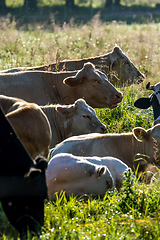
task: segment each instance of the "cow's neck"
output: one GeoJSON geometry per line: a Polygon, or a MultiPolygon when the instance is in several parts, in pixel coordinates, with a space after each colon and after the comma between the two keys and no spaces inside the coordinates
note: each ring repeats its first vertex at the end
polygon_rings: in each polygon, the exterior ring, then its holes
{"type": "MultiPolygon", "coordinates": [[[[107,136],[106,141],[105,139],[105,133],[104,135],[104,139],[106,142],[107,146],[107,153],[108,157],[110,155],[118,158],[128,165],[128,166],[132,168],[133,166],[133,162],[137,153],[139,153],[152,157],[152,152],[150,152],[148,151],[152,148],[150,147],[149,147],[146,141],[139,141],[134,137],[132,133],[126,133],[122,134],[107,134],[107,136]],[[115,146],[114,148],[112,147],[115,146]]],[[[105,152],[106,151],[104,147],[104,154],[105,152]]]]}
{"type": "Polygon", "coordinates": [[[71,76],[73,76],[77,73],[75,72],[65,72],[63,73],[59,73],[53,74],[51,78],[50,78],[48,82],[48,86],[50,90],[50,94],[49,92],[47,93],[51,95],[51,99],[53,95],[54,97],[53,101],[48,104],[69,104],[74,103],[77,98],[76,93],[77,95],[76,89],[75,87],[71,87],[63,83],[63,80],[68,77],[71,76]]]}
{"type": "Polygon", "coordinates": [[[4,114],[7,114],[10,110],[10,109],[16,101],[17,100],[15,100],[11,98],[12,99],[7,99],[7,102],[5,97],[3,100],[3,96],[0,100],[0,104],[2,111],[3,109],[4,114]]]}
{"type": "Polygon", "coordinates": [[[50,123],[52,133],[52,137],[51,141],[50,148],[54,147],[54,146],[62,141],[68,137],[68,131],[69,129],[64,127],[64,121],[62,116],[56,111],[55,106],[56,105],[49,105],[47,106],[41,106],[41,108],[46,115],[50,123]]]}
{"type": "Polygon", "coordinates": [[[146,141],[139,141],[134,137],[132,133],[124,135],[124,138],[122,142],[124,144],[123,147],[124,147],[123,150],[124,151],[123,156],[125,156],[125,162],[128,166],[128,160],[129,160],[131,164],[130,167],[132,167],[135,159],[135,155],[138,153],[143,154],[146,156],[150,157],[150,158],[149,162],[150,160],[152,163],[153,159],[153,151],[151,150],[151,146],[148,146],[148,142],[146,141]]]}

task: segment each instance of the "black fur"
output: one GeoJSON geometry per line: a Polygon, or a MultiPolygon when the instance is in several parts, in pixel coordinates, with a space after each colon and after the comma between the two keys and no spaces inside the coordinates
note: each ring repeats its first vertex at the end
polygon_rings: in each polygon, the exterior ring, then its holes
{"type": "Polygon", "coordinates": [[[47,189],[45,176],[45,172],[47,167],[47,162],[45,158],[40,157],[35,160],[35,162],[31,159],[16,135],[11,126],[4,115],[0,108],[0,132],[1,136],[0,141],[0,165],[1,163],[0,172],[0,200],[5,213],[8,218],[10,222],[19,232],[21,238],[25,239],[27,235],[28,231],[33,235],[38,235],[40,231],[41,227],[44,223],[44,200],[47,196],[47,189]]]}

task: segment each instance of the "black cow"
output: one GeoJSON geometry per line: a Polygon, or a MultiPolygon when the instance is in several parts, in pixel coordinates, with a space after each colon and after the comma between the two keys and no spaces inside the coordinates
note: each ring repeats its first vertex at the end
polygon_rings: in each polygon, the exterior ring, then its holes
{"type": "Polygon", "coordinates": [[[16,135],[11,126],[4,115],[0,108],[0,131],[1,135],[0,140],[0,193],[0,200],[2,204],[3,209],[10,222],[19,232],[21,238],[25,239],[29,231],[30,236],[37,235],[40,233],[41,226],[44,224],[44,200],[47,196],[47,189],[45,175],[45,171],[47,167],[47,162],[45,158],[39,157],[34,161],[31,159],[16,135]]]}
{"type": "Polygon", "coordinates": [[[153,109],[154,119],[154,125],[158,123],[160,123],[160,83],[159,83],[155,85],[150,85],[150,82],[148,82],[147,86],[146,84],[146,89],[151,90],[152,90],[155,92],[151,94],[150,97],[145,97],[139,98],[139,99],[135,101],[134,106],[141,109],[146,109],[150,107],[151,105],[153,109]]]}

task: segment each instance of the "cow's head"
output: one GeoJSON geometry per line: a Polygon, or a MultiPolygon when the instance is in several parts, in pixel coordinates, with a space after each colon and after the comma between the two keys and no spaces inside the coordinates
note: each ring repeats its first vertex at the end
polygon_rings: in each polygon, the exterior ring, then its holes
{"type": "Polygon", "coordinates": [[[134,128],[133,131],[133,136],[139,141],[143,142],[147,151],[146,156],[147,156],[146,161],[152,163],[156,163],[158,167],[159,165],[160,167],[160,155],[159,157],[160,151],[160,124],[157,124],[151,128],[147,130],[143,129],[145,128],[138,127],[134,128]]]}
{"type": "Polygon", "coordinates": [[[74,104],[68,105],[60,105],[56,107],[57,112],[63,116],[64,122],[64,128],[68,129],[72,129],[67,133],[69,134],[67,137],[74,135],[77,135],[91,133],[97,132],[98,133],[103,133],[106,131],[106,127],[98,118],[94,109],[87,104],[84,99],[77,99],[74,104]]]}
{"type": "Polygon", "coordinates": [[[142,83],[145,78],[145,77],[135,66],[130,60],[122,51],[117,45],[109,55],[109,61],[110,61],[109,65],[110,75],[113,74],[111,75],[115,78],[114,74],[115,76],[116,74],[117,82],[116,80],[117,84],[120,80],[123,84],[132,84],[133,82],[136,83],[142,83]],[[119,78],[119,81],[118,80],[119,78]]]}
{"type": "Polygon", "coordinates": [[[123,97],[121,92],[118,91],[108,80],[107,76],[103,73],[95,68],[95,67],[92,63],[88,62],[89,63],[85,63],[82,69],[78,71],[76,75],[71,77],[67,77],[63,82],[71,87],[74,87],[77,98],[81,98],[85,99],[87,103],[91,106],[95,108],[102,108],[107,107],[111,109],[117,107],[118,103],[120,103],[121,102],[123,97]]]}
{"type": "Polygon", "coordinates": [[[150,107],[151,106],[152,106],[154,115],[154,125],[160,123],[160,83],[158,83],[155,85],[150,85],[150,82],[148,82],[146,86],[146,89],[154,91],[154,93],[152,93],[149,97],[145,97],[139,98],[139,99],[135,101],[134,106],[141,109],[146,109],[150,107]]]}

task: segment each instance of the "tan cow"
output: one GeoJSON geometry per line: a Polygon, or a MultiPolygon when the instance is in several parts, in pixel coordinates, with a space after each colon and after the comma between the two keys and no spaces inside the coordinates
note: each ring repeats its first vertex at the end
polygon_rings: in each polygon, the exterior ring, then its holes
{"type": "Polygon", "coordinates": [[[144,76],[134,65],[127,56],[126,56],[118,46],[113,49],[113,51],[108,53],[108,54],[91,58],[89,58],[78,60],[65,60],[57,64],[57,63],[50,64],[37,67],[29,67],[27,68],[23,67],[5,70],[0,72],[5,73],[30,70],[49,71],[71,71],[78,70],[82,68],[84,63],[89,62],[93,63],[96,67],[98,69],[99,69],[107,75],[109,79],[113,84],[124,85],[132,84],[134,82],[139,83],[143,81],[145,77],[144,76]]]}
{"type": "Polygon", "coordinates": [[[158,152],[160,141],[160,124],[158,124],[153,127],[147,130],[139,127],[133,128],[133,132],[120,134],[110,134],[108,133],[104,134],[100,134],[96,133],[72,137],[65,140],[59,144],[54,148],[50,152],[50,158],[56,154],[61,153],[71,153],[78,156],[100,156],[98,157],[110,156],[115,157],[121,160],[131,168],[133,169],[137,167],[138,162],[134,161],[135,156],[137,153],[144,154],[150,158],[147,159],[148,163],[154,163],[158,166],[160,165],[159,162],[155,161],[155,155],[156,153],[154,148],[156,147],[158,152]]]}
{"type": "MultiPolygon", "coordinates": [[[[38,136],[40,137],[40,133],[43,137],[43,126],[41,122],[36,125],[35,132],[33,124],[30,126],[33,121],[32,119],[34,115],[35,110],[35,118],[39,119],[37,113],[47,116],[51,127],[52,137],[50,144],[50,147],[54,147],[58,143],[71,136],[76,135],[95,132],[100,133],[104,133],[106,129],[105,125],[98,119],[95,112],[93,108],[92,108],[82,99],[78,99],[74,104],[70,105],[51,105],[39,106],[35,104],[31,104],[25,101],[18,98],[8,97],[9,96],[0,95],[0,106],[4,113],[7,114],[9,120],[13,128],[17,128],[16,132],[18,136],[20,135],[24,135],[28,134],[30,128],[33,134],[37,135],[38,127],[40,132],[38,136]],[[24,117],[28,120],[30,116],[30,112],[32,112],[31,120],[27,122],[24,119],[22,125],[27,126],[22,129],[21,125],[16,124],[16,120],[21,122],[24,117]],[[13,117],[15,120],[13,123],[13,117]],[[26,110],[27,106],[29,108],[26,110]]],[[[38,146],[39,142],[43,142],[43,138],[39,140],[36,139],[38,146]]],[[[46,129],[46,134],[48,132],[46,129]]],[[[45,131],[45,125],[44,128],[45,131]]]]}
{"type": "Polygon", "coordinates": [[[91,107],[96,108],[102,108],[107,107],[111,109],[117,107],[117,104],[121,102],[123,97],[121,93],[109,82],[105,74],[95,69],[94,65],[90,63],[86,63],[82,69],[78,71],[72,72],[65,72],[57,73],[47,72],[33,71],[5,74],[0,74],[0,94],[23,99],[29,102],[33,102],[39,105],[54,104],[72,104],[79,98],[83,98],[91,107]]]}
{"type": "Polygon", "coordinates": [[[32,159],[35,159],[36,156],[41,155],[45,156],[47,159],[47,157],[49,153],[49,146],[51,141],[51,137],[52,135],[50,125],[48,120],[46,116],[41,109],[37,104],[29,103],[20,103],[19,108],[18,105],[18,101],[17,103],[17,109],[6,114],[6,116],[20,140],[26,150],[32,159]]]}

